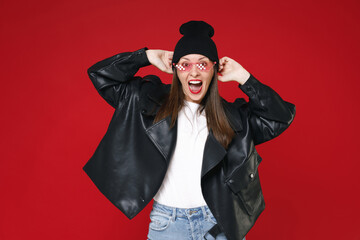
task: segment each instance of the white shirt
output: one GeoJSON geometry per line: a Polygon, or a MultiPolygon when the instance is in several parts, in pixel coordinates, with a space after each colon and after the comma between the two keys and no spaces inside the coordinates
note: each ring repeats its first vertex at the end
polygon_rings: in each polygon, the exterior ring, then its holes
{"type": "Polygon", "coordinates": [[[158,192],[154,197],[155,200],[161,204],[173,207],[182,208],[192,208],[206,205],[206,204],[201,191],[201,172],[204,148],[208,133],[206,119],[204,110],[201,114],[197,111],[200,105],[196,103],[185,101],[185,105],[178,114],[177,125],[177,138],[176,147],[163,182],[158,192]]]}

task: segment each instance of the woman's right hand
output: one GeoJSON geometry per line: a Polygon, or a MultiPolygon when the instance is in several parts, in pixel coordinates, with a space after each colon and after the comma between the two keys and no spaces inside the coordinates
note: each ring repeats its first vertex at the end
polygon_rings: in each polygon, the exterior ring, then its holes
{"type": "Polygon", "coordinates": [[[147,57],[150,63],[156,67],[160,70],[167,73],[172,74],[173,74],[171,63],[173,55],[173,52],[171,51],[161,50],[157,50],[149,49],[151,50],[146,50],[147,57]]]}

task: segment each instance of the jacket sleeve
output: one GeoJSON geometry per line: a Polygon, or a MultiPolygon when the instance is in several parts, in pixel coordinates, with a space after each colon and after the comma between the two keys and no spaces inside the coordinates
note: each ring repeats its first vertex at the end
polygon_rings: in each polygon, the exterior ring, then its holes
{"type": "Polygon", "coordinates": [[[295,105],[291,103],[284,101],[274,90],[258,81],[252,74],[245,84],[238,86],[249,98],[247,106],[249,113],[249,124],[254,137],[254,143],[259,144],[274,138],[282,133],[292,122],[295,116],[295,105]]]}
{"type": "Polygon", "coordinates": [[[129,52],[121,53],[101,61],[95,64],[88,69],[88,74],[93,84],[98,92],[109,104],[115,108],[118,104],[122,97],[125,97],[128,89],[128,83],[138,78],[134,76],[139,69],[144,66],[150,65],[146,53],[147,48],[143,48],[134,52],[129,52]]]}

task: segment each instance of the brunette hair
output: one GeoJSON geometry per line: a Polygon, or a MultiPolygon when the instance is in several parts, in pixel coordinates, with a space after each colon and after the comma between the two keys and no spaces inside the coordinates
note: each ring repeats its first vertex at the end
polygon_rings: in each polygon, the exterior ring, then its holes
{"type": "MultiPolygon", "coordinates": [[[[218,63],[214,67],[214,73],[213,77],[206,94],[202,100],[200,104],[201,106],[199,110],[201,112],[205,110],[207,122],[207,126],[209,130],[212,130],[213,134],[217,141],[226,149],[230,143],[235,133],[231,127],[223,106],[222,100],[220,96],[218,90],[218,86],[217,71],[218,63]]],[[[178,116],[178,113],[184,105],[185,98],[181,83],[177,75],[176,69],[177,68],[173,67],[173,79],[169,95],[166,98],[164,102],[155,117],[154,122],[155,123],[168,116],[171,116],[171,123],[170,127],[174,126],[178,116]]]]}

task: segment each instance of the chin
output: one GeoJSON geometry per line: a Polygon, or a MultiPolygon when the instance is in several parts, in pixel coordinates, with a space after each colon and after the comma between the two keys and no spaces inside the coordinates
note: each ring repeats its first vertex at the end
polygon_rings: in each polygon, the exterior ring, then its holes
{"type": "Polygon", "coordinates": [[[200,103],[202,101],[203,97],[204,96],[201,96],[197,97],[191,97],[187,98],[190,99],[188,100],[193,102],[200,103]]]}

